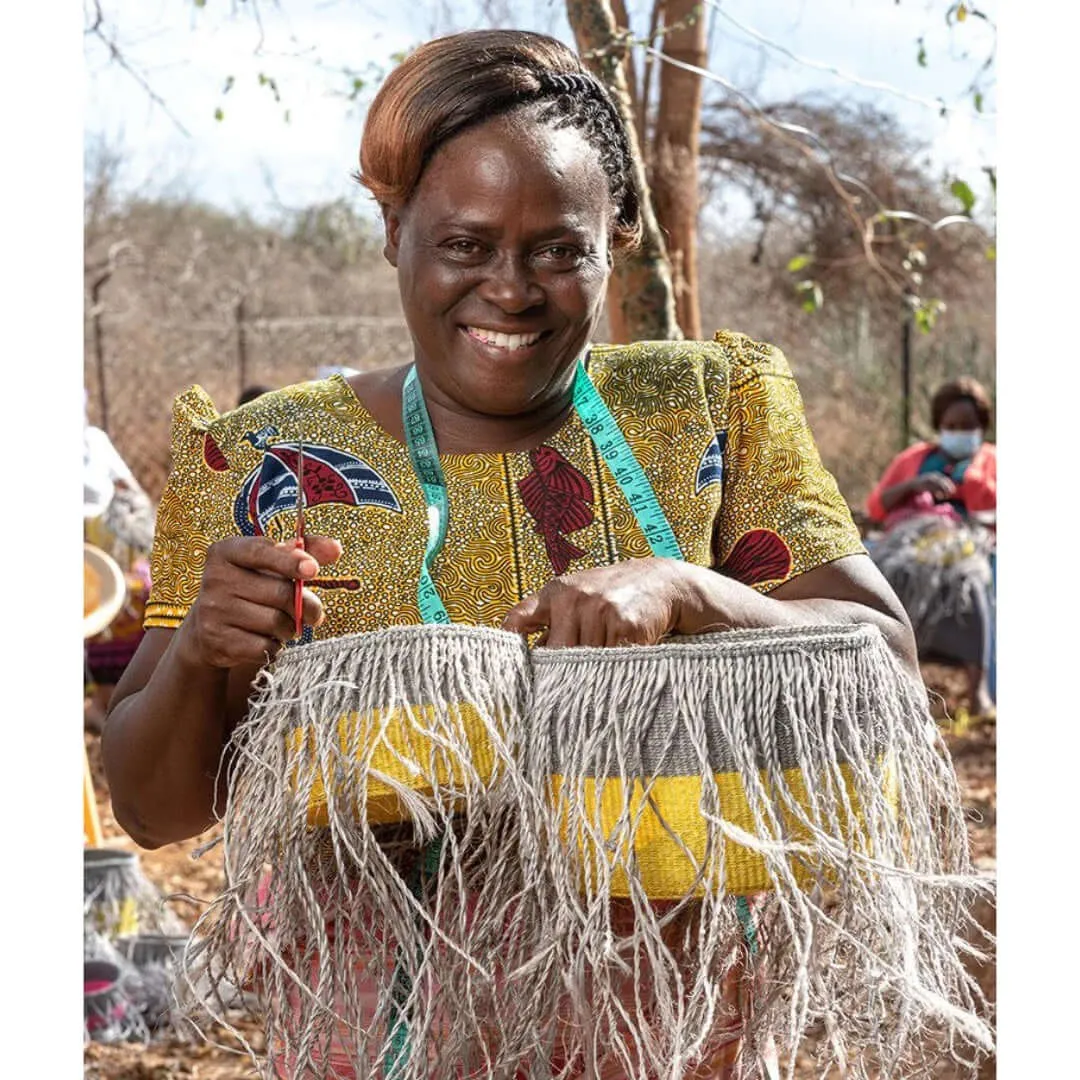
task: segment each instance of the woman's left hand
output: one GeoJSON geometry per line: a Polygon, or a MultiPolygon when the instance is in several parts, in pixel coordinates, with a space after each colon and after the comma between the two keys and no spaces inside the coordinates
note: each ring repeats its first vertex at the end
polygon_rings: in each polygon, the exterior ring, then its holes
{"type": "Polygon", "coordinates": [[[524,634],[545,630],[541,643],[548,647],[642,645],[654,644],[679,626],[684,604],[692,594],[692,581],[685,564],[666,558],[644,558],[590,569],[554,578],[538,592],[529,595],[511,609],[503,623],[503,629],[524,634]]]}

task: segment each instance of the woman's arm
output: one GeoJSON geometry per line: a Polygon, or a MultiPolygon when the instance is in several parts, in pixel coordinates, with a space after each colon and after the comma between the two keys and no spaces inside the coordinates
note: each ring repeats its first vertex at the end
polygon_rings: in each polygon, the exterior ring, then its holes
{"type": "Polygon", "coordinates": [[[756,628],[826,624],[871,623],[879,627],[893,652],[915,677],[919,674],[914,636],[905,609],[868,555],[849,555],[807,571],[764,594],[703,567],[685,565],[686,585],[680,598],[675,631],[690,635],[715,629],[756,628]]]}
{"type": "Polygon", "coordinates": [[[985,444],[964,474],[962,480],[957,489],[957,496],[969,511],[975,512],[996,510],[996,447],[992,444],[985,444]]]}
{"type": "Polygon", "coordinates": [[[908,448],[896,456],[887,467],[866,501],[866,509],[871,520],[882,522],[889,512],[901,505],[914,495],[924,491],[934,491],[944,498],[950,498],[955,488],[950,481],[936,473],[921,477],[917,474],[919,465],[931,447],[924,443],[908,448]]]}
{"type": "MultiPolygon", "coordinates": [[[[293,580],[311,578],[319,572],[318,557],[330,563],[341,555],[338,541],[309,536],[306,552],[262,538],[235,537],[209,546],[200,593],[178,630],[150,628],[112,697],[102,736],[103,757],[117,821],[141,847],[156,847],[199,834],[212,824],[224,793],[223,752],[235,725],[245,716],[251,683],[262,666],[293,633],[293,580]]],[[[315,626],[323,616],[318,597],[304,590],[304,623],[315,626]]]]}
{"type": "Polygon", "coordinates": [[[688,635],[720,630],[832,624],[870,623],[879,627],[894,653],[913,675],[918,675],[915,641],[908,618],[895,595],[867,555],[850,555],[799,574],[765,595],[713,569],[666,558],[635,559],[559,577],[515,606],[504,620],[503,628],[525,634],[544,631],[543,643],[550,647],[591,646],[597,647],[655,643],[672,633],[688,635]]]}
{"type": "Polygon", "coordinates": [[[102,749],[116,822],[143,848],[153,848],[201,833],[213,823],[218,800],[225,792],[216,785],[223,750],[233,728],[242,716],[250,683],[258,669],[228,671],[191,662],[183,642],[184,626],[177,630],[149,628],[112,696],[102,737],[102,749]]]}

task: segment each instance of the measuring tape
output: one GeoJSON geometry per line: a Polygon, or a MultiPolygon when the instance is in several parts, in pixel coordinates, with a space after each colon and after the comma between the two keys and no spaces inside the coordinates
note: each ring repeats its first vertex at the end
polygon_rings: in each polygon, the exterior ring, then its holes
{"type": "MultiPolygon", "coordinates": [[[[677,540],[649,481],[617,423],[589,377],[583,362],[578,359],[572,393],[573,405],[589,435],[628,503],[653,555],[682,560],[683,556],[677,540]]],[[[403,425],[410,459],[423,491],[427,510],[428,536],[418,584],[418,603],[424,623],[447,623],[451,621],[433,580],[432,566],[445,541],[449,516],[449,503],[446,485],[428,412],[414,364],[407,373],[403,388],[403,425]]]]}

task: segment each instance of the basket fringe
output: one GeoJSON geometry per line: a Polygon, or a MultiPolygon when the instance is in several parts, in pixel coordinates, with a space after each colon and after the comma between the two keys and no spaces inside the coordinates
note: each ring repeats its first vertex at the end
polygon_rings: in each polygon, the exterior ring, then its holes
{"type": "Polygon", "coordinates": [[[267,1053],[253,1055],[275,1077],[331,1076],[343,1054],[355,1076],[399,1080],[589,1076],[683,1080],[735,1029],[749,1076],[772,1035],[791,1056],[808,1029],[824,1030],[822,1067],[840,1063],[850,1075],[926,1075],[942,1053],[973,1063],[993,1048],[987,1005],[963,961],[983,949],[969,906],[988,886],[971,868],[957,780],[920,686],[906,675],[875,628],[867,626],[728,632],[638,648],[527,650],[519,637],[489,628],[400,627],[288,650],[259,679],[248,719],[234,735],[229,797],[223,818],[226,888],[199,921],[185,960],[189,1015],[226,1019],[221,987],[253,988],[266,1005],[267,1053]],[[749,1017],[732,1016],[721,989],[737,963],[758,989],[749,1017]]]}

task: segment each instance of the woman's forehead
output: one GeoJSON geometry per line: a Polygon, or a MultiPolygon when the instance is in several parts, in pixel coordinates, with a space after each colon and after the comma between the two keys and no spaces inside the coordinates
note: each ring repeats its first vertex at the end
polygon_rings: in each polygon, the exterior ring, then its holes
{"type": "Polygon", "coordinates": [[[977,424],[978,418],[978,410],[973,400],[966,397],[961,397],[950,403],[943,411],[941,415],[942,422],[956,422],[974,420],[977,424]]]}
{"type": "Polygon", "coordinates": [[[498,217],[503,206],[519,204],[584,220],[606,214],[610,207],[608,183],[595,150],[575,128],[541,124],[523,125],[500,118],[466,131],[440,148],[425,172],[412,199],[436,216],[469,216],[481,219],[498,217]]]}

